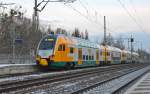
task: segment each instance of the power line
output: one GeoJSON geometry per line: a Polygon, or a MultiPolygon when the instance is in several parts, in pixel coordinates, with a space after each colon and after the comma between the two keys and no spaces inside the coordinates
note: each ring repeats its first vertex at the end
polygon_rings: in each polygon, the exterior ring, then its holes
{"type": "MultiPolygon", "coordinates": [[[[69,8],[70,8],[74,11],[78,13],[78,14],[86,19],[90,22],[94,23],[96,25],[100,28],[103,29],[104,25],[100,23],[96,23],[96,22],[90,19],[89,19],[88,15],[86,15],[82,13],[75,8],[69,4],[64,4],[69,8]]],[[[113,32],[113,30],[112,30],[109,28],[107,28],[108,31],[113,32]]],[[[114,31],[114,32],[115,32],[116,31],[114,31]]]]}
{"type": "Polygon", "coordinates": [[[91,15],[89,9],[79,0],[78,0],[81,6],[85,9],[86,13],[88,19],[92,20],[90,16],[91,15]]]}
{"type": "MultiPolygon", "coordinates": [[[[133,9],[134,13],[135,13],[135,17],[141,22],[142,22],[141,19],[138,14],[136,9],[133,4],[133,1],[131,0],[129,0],[133,9]]],[[[139,22],[139,24],[140,24],[140,23],[139,22]]],[[[141,23],[141,25],[142,25],[142,24],[141,23]]]]}
{"type": "Polygon", "coordinates": [[[37,31],[39,27],[39,17],[38,12],[41,12],[46,6],[49,2],[62,2],[66,4],[67,3],[72,3],[76,1],[77,0],[43,0],[40,2],[37,1],[39,0],[34,0],[34,4],[35,2],[34,7],[33,21],[33,28],[34,26],[33,31],[37,31]],[[44,6],[43,5],[41,9],[39,9],[39,7],[42,3],[45,3],[44,6]]]}
{"type": "Polygon", "coordinates": [[[88,21],[93,23],[97,25],[99,26],[97,27],[101,26],[102,29],[103,27],[102,23],[101,25],[100,25],[96,23],[92,20],[88,18],[89,17],[79,11],[75,8],[72,6],[68,4],[64,4],[69,8],[70,8],[76,12],[81,16],[88,20],[88,21]]]}
{"type": "Polygon", "coordinates": [[[1,7],[4,9],[8,8],[5,6],[14,5],[16,3],[2,3],[1,1],[0,6],[1,7]]]}
{"type": "MultiPolygon", "coordinates": [[[[88,3],[84,1],[84,5],[82,1],[81,3],[81,0],[78,0],[82,7],[85,9],[88,16],[89,17],[90,16],[90,12],[88,8],[88,3]],[[86,6],[85,7],[85,5],[86,5],[86,6]]],[[[94,19],[96,23],[97,21],[98,23],[98,14],[99,14],[94,8],[90,6],[92,10],[93,12],[94,10],[94,17],[91,18],[96,18],[94,19]]],[[[102,14],[99,15],[103,18],[102,14]]],[[[92,16],[93,16],[93,15],[92,14],[92,16]]]]}
{"type": "Polygon", "coordinates": [[[132,15],[128,10],[125,5],[120,1],[122,0],[117,0],[122,7],[126,12],[131,19],[133,20],[142,32],[147,33],[147,34],[145,35],[150,34],[146,32],[143,28],[138,22],[136,18],[132,16],[132,15]]]}
{"type": "MultiPolygon", "coordinates": [[[[89,18],[90,14],[88,7],[87,9],[88,6],[87,5],[89,4],[85,3],[85,4],[82,4],[84,3],[80,1],[82,0],[78,0],[80,4],[85,10],[89,18]],[[86,4],[86,6],[85,5],[86,4]]],[[[95,22],[97,22],[97,11],[94,9],[92,7],[92,10],[94,10],[94,16],[96,16],[91,18],[95,18],[95,22]]]]}
{"type": "MultiPolygon", "coordinates": [[[[93,8],[91,9],[95,11],[94,14],[95,18],[94,16],[95,20],[95,24],[96,22],[99,26],[98,19],[98,15],[99,13],[93,8]]],[[[108,27],[106,29],[110,32],[118,32],[115,30],[113,30],[108,27]]],[[[82,2],[80,1],[82,0],[77,0],[81,3],[83,4],[80,4],[84,6],[82,7],[85,7],[82,2]]],[[[100,16],[103,18],[104,17],[100,12],[100,16]]],[[[88,6],[88,3],[85,1],[84,1],[87,6],[88,6]]],[[[103,28],[104,25],[100,23],[102,26],[103,28]]],[[[89,17],[89,15],[91,14],[87,13],[89,17]]],[[[87,8],[86,7],[86,9],[87,9],[87,8]]],[[[108,22],[108,19],[107,20],[108,22]]],[[[93,22],[94,22],[94,21],[93,20],[93,22]]]]}
{"type": "Polygon", "coordinates": [[[78,0],[82,7],[86,10],[87,14],[89,14],[89,12],[86,6],[79,0],[78,0]]]}
{"type": "Polygon", "coordinates": [[[9,5],[14,5],[16,3],[0,3],[0,6],[9,5]]]}

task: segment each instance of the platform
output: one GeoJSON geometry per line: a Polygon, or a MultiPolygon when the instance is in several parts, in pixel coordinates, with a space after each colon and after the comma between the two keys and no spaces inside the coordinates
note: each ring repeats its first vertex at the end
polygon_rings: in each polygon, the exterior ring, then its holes
{"type": "Polygon", "coordinates": [[[149,72],[146,74],[133,85],[124,93],[126,94],[150,94],[150,72],[149,72]]]}
{"type": "Polygon", "coordinates": [[[36,64],[0,64],[0,76],[5,75],[19,74],[20,73],[34,72],[39,70],[36,64]]]}

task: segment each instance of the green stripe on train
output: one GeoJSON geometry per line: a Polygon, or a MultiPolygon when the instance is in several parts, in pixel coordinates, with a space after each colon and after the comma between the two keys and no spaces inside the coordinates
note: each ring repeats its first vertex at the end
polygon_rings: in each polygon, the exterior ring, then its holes
{"type": "MultiPolygon", "coordinates": [[[[74,62],[75,66],[79,67],[88,66],[95,66],[96,65],[96,61],[82,61],[84,62],[80,65],[78,65],[78,62],[74,62]]],[[[67,62],[54,62],[49,65],[52,67],[64,67],[67,62]]]]}

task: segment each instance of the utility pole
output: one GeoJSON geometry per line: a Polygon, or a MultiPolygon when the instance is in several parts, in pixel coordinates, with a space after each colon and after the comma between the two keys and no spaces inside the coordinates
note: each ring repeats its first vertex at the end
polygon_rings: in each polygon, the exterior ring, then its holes
{"type": "Polygon", "coordinates": [[[68,3],[72,3],[76,1],[77,0],[42,0],[42,1],[38,3],[38,0],[34,0],[34,12],[32,20],[33,18],[33,25],[32,23],[33,27],[33,31],[35,31],[36,32],[39,28],[39,16],[38,12],[41,12],[46,6],[49,2],[64,2],[65,4],[68,3]],[[43,3],[45,3],[43,7],[42,6],[40,10],[38,7],[43,3]]]}
{"type": "Polygon", "coordinates": [[[37,16],[37,0],[35,0],[34,4],[35,3],[34,11],[34,15],[37,16]]]}
{"type": "Polygon", "coordinates": [[[142,41],[141,43],[141,52],[140,53],[141,59],[143,59],[142,54],[143,56],[143,52],[142,49],[143,51],[142,46],[142,41]]]}
{"type": "Polygon", "coordinates": [[[106,32],[106,17],[104,15],[104,45],[107,45],[106,32]]]}
{"type": "Polygon", "coordinates": [[[141,52],[142,50],[142,41],[141,43],[141,52]]]}
{"type": "Polygon", "coordinates": [[[11,27],[12,25],[11,29],[13,33],[12,46],[13,44],[13,55],[12,53],[13,57],[13,62],[11,63],[15,63],[15,57],[16,59],[15,52],[15,41],[16,37],[15,24],[14,25],[12,21],[12,23],[11,27]]]}
{"type": "MultiPolygon", "coordinates": [[[[104,15],[104,45],[106,46],[107,45],[106,36],[106,19],[104,15]]],[[[106,56],[107,56],[106,51],[106,47],[105,50],[105,63],[107,63],[106,56]]]]}
{"type": "Polygon", "coordinates": [[[128,49],[130,49],[129,45],[130,41],[130,38],[128,38],[128,49]]]}
{"type": "Polygon", "coordinates": [[[133,59],[133,54],[132,56],[133,52],[133,47],[134,37],[133,39],[131,34],[131,63],[133,59]]]}
{"type": "Polygon", "coordinates": [[[35,0],[34,3],[34,7],[33,20],[33,25],[32,23],[33,27],[33,31],[35,31],[35,33],[38,29],[39,25],[39,20],[37,19],[39,19],[37,6],[37,0],[35,0]]]}
{"type": "Polygon", "coordinates": [[[14,5],[16,3],[0,3],[0,8],[3,8],[2,15],[0,12],[0,16],[5,16],[3,14],[5,9],[8,8],[6,6],[10,5],[14,5]]]}

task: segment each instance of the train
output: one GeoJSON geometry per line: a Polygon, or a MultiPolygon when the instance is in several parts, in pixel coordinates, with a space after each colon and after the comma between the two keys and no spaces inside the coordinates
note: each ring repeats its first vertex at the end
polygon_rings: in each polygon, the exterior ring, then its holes
{"type": "Polygon", "coordinates": [[[118,48],[111,46],[106,45],[102,45],[92,42],[91,42],[88,40],[83,39],[75,37],[63,35],[61,34],[56,35],[55,34],[51,34],[44,36],[40,41],[37,48],[36,57],[36,64],[42,67],[55,68],[64,68],[69,69],[77,67],[97,66],[116,64],[122,64],[138,62],[139,60],[139,54],[135,52],[133,52],[126,50],[122,50],[118,48]]]}

